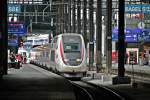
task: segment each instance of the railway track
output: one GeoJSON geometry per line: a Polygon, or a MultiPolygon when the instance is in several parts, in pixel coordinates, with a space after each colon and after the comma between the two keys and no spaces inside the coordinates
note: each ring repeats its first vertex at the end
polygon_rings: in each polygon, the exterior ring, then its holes
{"type": "MultiPolygon", "coordinates": [[[[107,87],[95,85],[96,84],[88,83],[88,82],[77,79],[72,79],[74,80],[67,79],[72,85],[76,98],[76,100],[134,100],[132,99],[125,94],[123,94],[118,91],[111,89],[107,87]]],[[[43,66],[39,66],[39,64],[36,65],[47,70],[52,71],[43,66]]]]}
{"type": "Polygon", "coordinates": [[[72,85],[74,89],[76,97],[76,100],[132,100],[130,99],[129,98],[124,96],[124,97],[120,95],[120,94],[115,91],[108,88],[102,86],[98,86],[93,84],[81,81],[70,81],[70,82],[72,85]]]}

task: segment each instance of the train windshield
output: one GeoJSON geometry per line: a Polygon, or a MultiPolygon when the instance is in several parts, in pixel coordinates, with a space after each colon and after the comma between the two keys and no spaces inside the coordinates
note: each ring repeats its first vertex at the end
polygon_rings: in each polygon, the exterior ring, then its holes
{"type": "Polygon", "coordinates": [[[80,44],[78,43],[64,43],[64,53],[73,52],[80,52],[80,44]]]}
{"type": "Polygon", "coordinates": [[[82,51],[81,47],[82,49],[82,44],[81,37],[80,36],[72,35],[66,35],[62,37],[63,49],[64,54],[63,52],[63,58],[65,59],[65,63],[68,65],[72,66],[76,66],[80,64],[81,64],[81,51],[82,53],[81,49],[82,51]],[[77,59],[80,60],[78,63],[77,59]]]}
{"type": "Polygon", "coordinates": [[[67,36],[63,36],[63,44],[64,48],[63,46],[64,53],[72,53],[70,52],[80,53],[81,47],[81,37],[79,36],[69,35],[65,35],[67,36]]]}

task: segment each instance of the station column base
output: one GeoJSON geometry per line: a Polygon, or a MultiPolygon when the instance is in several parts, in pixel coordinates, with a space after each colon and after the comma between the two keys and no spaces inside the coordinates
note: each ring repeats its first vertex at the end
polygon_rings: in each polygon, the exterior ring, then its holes
{"type": "Polygon", "coordinates": [[[127,76],[122,77],[118,76],[112,78],[112,83],[113,85],[118,84],[130,84],[131,82],[131,77],[127,76]]]}

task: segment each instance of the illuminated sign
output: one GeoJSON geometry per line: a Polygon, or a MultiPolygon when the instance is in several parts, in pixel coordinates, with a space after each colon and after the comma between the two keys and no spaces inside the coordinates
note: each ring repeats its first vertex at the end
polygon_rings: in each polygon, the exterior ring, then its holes
{"type": "Polygon", "coordinates": [[[125,34],[125,41],[128,42],[133,42],[137,41],[137,34],[125,34]]]}
{"type": "Polygon", "coordinates": [[[11,34],[22,34],[26,33],[27,30],[26,29],[25,25],[23,23],[15,22],[10,22],[8,25],[8,33],[11,34]]]}
{"type": "MultiPolygon", "coordinates": [[[[128,42],[137,42],[138,38],[137,39],[137,34],[141,33],[141,29],[137,28],[133,29],[129,28],[127,28],[124,30],[125,36],[125,41],[128,42]]],[[[118,41],[118,29],[116,26],[112,31],[112,41],[118,41]]]]}
{"type": "Polygon", "coordinates": [[[150,29],[144,29],[141,34],[138,34],[138,40],[141,41],[150,42],[150,29]]]}
{"type": "Polygon", "coordinates": [[[150,5],[148,4],[127,4],[129,5],[125,5],[125,13],[150,13],[150,5]]]}
{"type": "MultiPolygon", "coordinates": [[[[128,42],[138,42],[136,41],[143,42],[150,42],[150,29],[144,29],[134,28],[136,29],[132,29],[129,33],[129,31],[125,31],[125,41],[128,42]]],[[[118,41],[118,29],[114,28],[112,31],[112,41],[118,41]]]]}
{"type": "Polygon", "coordinates": [[[20,13],[21,11],[21,5],[17,4],[8,4],[8,13],[20,13]]]}
{"type": "MultiPolygon", "coordinates": [[[[125,34],[125,41],[128,42],[137,42],[138,38],[137,39],[137,34],[125,34]]],[[[118,41],[118,34],[112,34],[112,41],[118,41]]]]}
{"type": "Polygon", "coordinates": [[[8,40],[8,46],[18,46],[18,44],[17,40],[8,40]]]}
{"type": "Polygon", "coordinates": [[[18,35],[16,34],[8,34],[8,46],[18,46],[18,35]]]}

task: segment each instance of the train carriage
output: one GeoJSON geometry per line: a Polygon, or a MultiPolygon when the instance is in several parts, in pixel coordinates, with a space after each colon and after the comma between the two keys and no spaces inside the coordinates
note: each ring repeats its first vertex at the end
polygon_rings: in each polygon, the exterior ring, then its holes
{"type": "Polygon", "coordinates": [[[50,69],[51,69],[56,72],[66,77],[83,77],[87,70],[86,61],[86,51],[84,42],[83,38],[81,34],[69,33],[64,33],[66,34],[61,34],[53,38],[53,39],[50,45],[44,48],[43,49],[39,58],[38,56],[39,61],[41,61],[50,69]],[[44,59],[45,61],[42,60],[44,59]]]}

